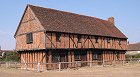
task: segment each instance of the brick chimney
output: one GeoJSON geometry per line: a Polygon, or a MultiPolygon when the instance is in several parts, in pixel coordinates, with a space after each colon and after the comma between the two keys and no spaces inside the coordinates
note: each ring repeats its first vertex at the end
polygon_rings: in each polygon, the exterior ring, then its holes
{"type": "Polygon", "coordinates": [[[108,20],[110,22],[114,24],[115,24],[114,19],[114,17],[109,17],[108,20]]]}

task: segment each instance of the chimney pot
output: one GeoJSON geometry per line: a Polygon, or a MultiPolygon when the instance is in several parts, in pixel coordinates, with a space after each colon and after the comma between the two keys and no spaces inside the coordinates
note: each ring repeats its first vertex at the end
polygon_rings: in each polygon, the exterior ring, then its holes
{"type": "Polygon", "coordinates": [[[114,19],[114,17],[109,17],[108,20],[110,22],[113,24],[115,24],[114,19]]]}

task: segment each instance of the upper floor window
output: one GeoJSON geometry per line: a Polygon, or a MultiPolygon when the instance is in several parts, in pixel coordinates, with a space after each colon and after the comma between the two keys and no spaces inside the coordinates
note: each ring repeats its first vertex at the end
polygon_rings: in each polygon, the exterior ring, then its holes
{"type": "Polygon", "coordinates": [[[95,37],[95,43],[98,43],[98,37],[95,37]]]}
{"type": "Polygon", "coordinates": [[[110,38],[107,38],[107,43],[110,43],[110,38]]]}
{"type": "Polygon", "coordinates": [[[27,33],[26,36],[26,43],[28,44],[33,43],[33,34],[31,33],[27,33]]]}
{"type": "Polygon", "coordinates": [[[61,40],[60,41],[61,34],[60,33],[56,33],[56,42],[60,42],[61,40]]]}
{"type": "Polygon", "coordinates": [[[120,46],[121,44],[121,39],[118,40],[119,44],[120,46]]]}
{"type": "Polygon", "coordinates": [[[82,36],[81,35],[77,35],[78,43],[81,43],[82,36]]]}

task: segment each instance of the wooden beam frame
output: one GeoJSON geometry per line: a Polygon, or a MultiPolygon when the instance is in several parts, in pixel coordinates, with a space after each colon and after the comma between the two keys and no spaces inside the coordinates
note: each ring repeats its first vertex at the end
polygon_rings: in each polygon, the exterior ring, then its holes
{"type": "Polygon", "coordinates": [[[84,47],[86,40],[87,42],[88,37],[87,37],[84,42],[82,46],[80,47],[83,48],[83,45],[84,47]]]}
{"type": "Polygon", "coordinates": [[[76,44],[70,35],[69,37],[72,41],[74,44],[77,49],[78,47],[78,43],[76,46],[76,44]]]}
{"type": "Polygon", "coordinates": [[[53,44],[54,48],[56,48],[52,41],[46,33],[46,37],[48,38],[52,45],[50,46],[52,46],[53,44]]]}
{"type": "Polygon", "coordinates": [[[93,39],[89,37],[89,40],[94,48],[95,48],[95,46],[92,40],[90,39],[93,39]]]}

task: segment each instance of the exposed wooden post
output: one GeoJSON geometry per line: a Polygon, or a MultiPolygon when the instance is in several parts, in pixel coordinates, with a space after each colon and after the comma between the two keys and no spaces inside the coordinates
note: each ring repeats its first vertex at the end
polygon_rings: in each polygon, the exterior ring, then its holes
{"type": "Polygon", "coordinates": [[[27,64],[25,62],[25,68],[27,71],[27,64]]]}
{"type": "Polygon", "coordinates": [[[59,71],[61,71],[61,63],[59,61],[59,71]]]}
{"type": "MultiPolygon", "coordinates": [[[[68,62],[71,62],[72,62],[71,57],[72,59],[71,54],[71,53],[72,52],[68,51],[68,62]]],[[[68,66],[69,67],[71,67],[72,63],[69,63],[68,66]]]]}
{"type": "Polygon", "coordinates": [[[124,59],[122,64],[124,65],[125,63],[124,59]]]}
{"type": "Polygon", "coordinates": [[[40,72],[40,63],[38,63],[37,68],[37,72],[40,72]]]}
{"type": "Polygon", "coordinates": [[[78,62],[76,60],[75,64],[77,70],[78,68],[78,62]]]}
{"type": "MultiPolygon", "coordinates": [[[[52,63],[52,52],[50,51],[48,51],[48,63],[52,63]]],[[[50,69],[52,65],[50,64],[48,64],[48,66],[50,69]]]]}
{"type": "Polygon", "coordinates": [[[92,51],[89,51],[89,57],[90,63],[90,67],[92,67],[92,62],[93,64],[92,60],[93,62],[92,57],[92,51]]]}
{"type": "Polygon", "coordinates": [[[46,49],[44,53],[43,51],[43,55],[45,55],[45,57],[43,59],[43,70],[45,68],[46,70],[46,63],[45,65],[47,56],[46,49]]]}
{"type": "Polygon", "coordinates": [[[90,61],[90,67],[92,67],[92,61],[90,61]]]}
{"type": "Polygon", "coordinates": [[[90,51],[89,54],[90,58],[89,56],[91,62],[93,60],[92,57],[92,51],[90,51]]]}
{"type": "Polygon", "coordinates": [[[102,64],[104,68],[105,64],[105,61],[103,59],[103,64],[102,64]]]}
{"type": "Polygon", "coordinates": [[[15,63],[15,67],[17,70],[17,63],[15,61],[14,65],[15,63]]]}
{"type": "Polygon", "coordinates": [[[87,51],[87,61],[90,61],[90,54],[89,56],[90,52],[91,51],[87,51]]]}
{"type": "Polygon", "coordinates": [[[114,59],[112,63],[114,66],[116,62],[114,59]]]}
{"type": "Polygon", "coordinates": [[[72,63],[72,67],[74,67],[74,51],[72,51],[71,54],[72,63]]]}
{"type": "Polygon", "coordinates": [[[31,63],[32,61],[31,67],[33,70],[33,52],[31,52],[31,63]]]}
{"type": "Polygon", "coordinates": [[[8,62],[6,62],[6,68],[8,68],[8,62]]]}

